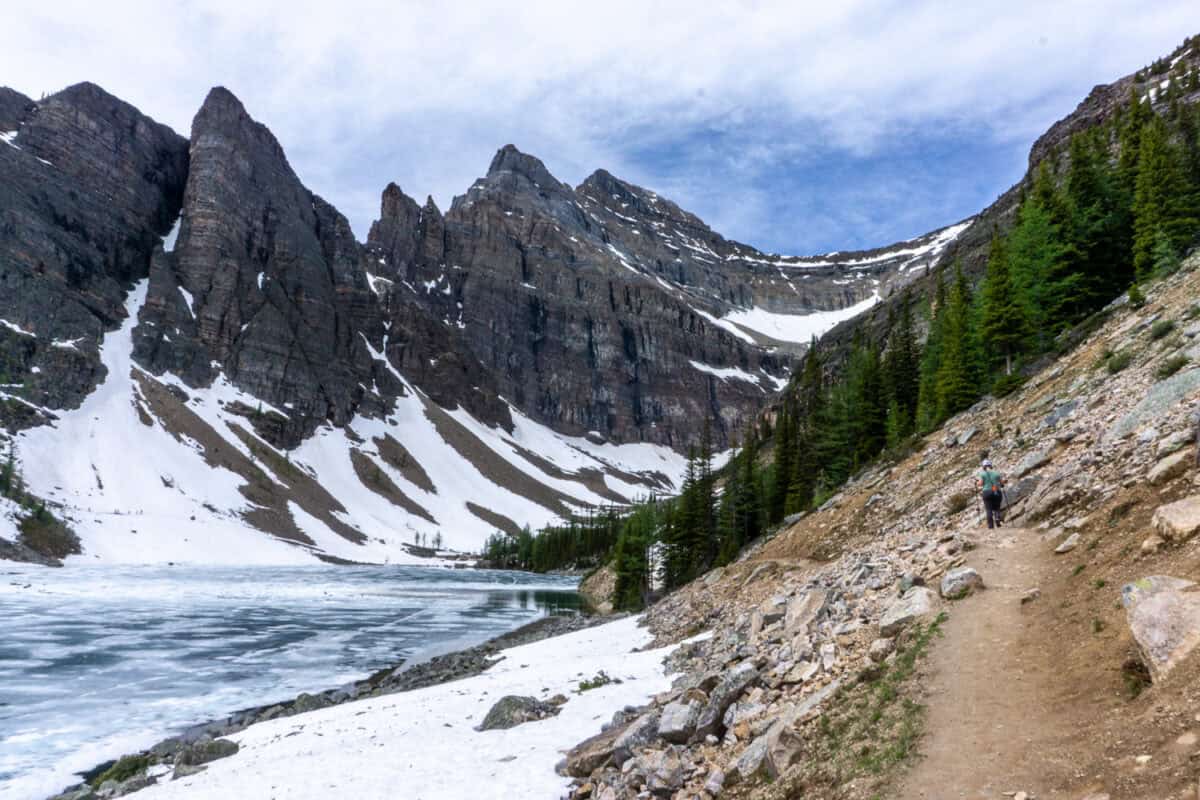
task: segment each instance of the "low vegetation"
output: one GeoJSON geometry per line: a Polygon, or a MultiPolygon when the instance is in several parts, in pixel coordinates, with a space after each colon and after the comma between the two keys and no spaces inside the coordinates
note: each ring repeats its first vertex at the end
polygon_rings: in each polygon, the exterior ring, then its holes
{"type": "Polygon", "coordinates": [[[123,756],[106,770],[91,780],[91,786],[100,787],[107,781],[111,780],[120,783],[139,774],[152,764],[151,759],[147,754],[123,756]]]}
{"type": "Polygon", "coordinates": [[[918,700],[917,666],[938,637],[948,616],[944,613],[931,623],[915,628],[900,647],[891,663],[877,665],[864,671],[854,685],[842,687],[827,704],[826,711],[806,734],[805,768],[794,775],[785,772],[767,794],[773,798],[807,796],[820,786],[827,788],[845,787],[852,782],[860,792],[880,791],[895,774],[895,768],[913,758],[924,727],[925,708],[918,700]]]}

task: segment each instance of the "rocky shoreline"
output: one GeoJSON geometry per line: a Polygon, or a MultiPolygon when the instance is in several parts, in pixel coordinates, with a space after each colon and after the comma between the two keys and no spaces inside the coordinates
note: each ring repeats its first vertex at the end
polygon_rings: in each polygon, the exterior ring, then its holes
{"type": "Polygon", "coordinates": [[[378,671],[362,680],[316,693],[303,693],[291,700],[239,710],[225,717],[192,726],[178,734],[164,739],[146,750],[103,763],[80,775],[83,781],[54,796],[50,800],[104,800],[123,796],[147,787],[160,780],[189,775],[204,768],[204,764],[237,753],[237,744],[223,738],[240,732],[257,723],[347,703],[355,700],[414,690],[468,678],[482,673],[502,660],[501,650],[575,632],[624,617],[576,614],[568,616],[546,616],[469,648],[443,654],[412,664],[401,663],[378,671]]]}

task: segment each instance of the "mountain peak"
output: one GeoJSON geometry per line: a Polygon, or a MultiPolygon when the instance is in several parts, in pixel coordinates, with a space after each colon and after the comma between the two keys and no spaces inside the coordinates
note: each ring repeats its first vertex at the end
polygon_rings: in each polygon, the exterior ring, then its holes
{"type": "Polygon", "coordinates": [[[487,172],[487,177],[491,178],[507,172],[520,175],[540,185],[556,186],[560,183],[548,170],[542,161],[534,156],[524,153],[512,144],[508,144],[498,150],[493,158],[487,172]]]}

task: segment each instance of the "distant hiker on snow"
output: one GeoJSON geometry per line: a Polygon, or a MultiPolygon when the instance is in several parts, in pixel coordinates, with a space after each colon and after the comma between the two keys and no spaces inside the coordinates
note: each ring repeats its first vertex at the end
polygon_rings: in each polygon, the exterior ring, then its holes
{"type": "Polygon", "coordinates": [[[1001,474],[993,469],[992,462],[986,458],[981,463],[982,470],[976,481],[977,488],[982,489],[982,500],[986,511],[987,523],[988,528],[1001,527],[1002,521],[1001,508],[1003,497],[1002,493],[1004,482],[1001,474]]]}

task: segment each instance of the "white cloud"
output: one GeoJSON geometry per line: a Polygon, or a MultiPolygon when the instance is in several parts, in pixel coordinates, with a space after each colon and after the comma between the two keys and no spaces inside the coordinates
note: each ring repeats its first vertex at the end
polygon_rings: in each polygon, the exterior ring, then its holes
{"type": "MultiPolygon", "coordinates": [[[[986,2],[966,4],[888,2],[708,4],[615,0],[587,5],[540,0],[517,3],[330,2],[87,2],[64,0],[7,9],[0,31],[0,80],[34,96],[90,79],[186,134],[192,116],[211,84],[225,84],[279,137],[303,180],[346,212],[360,236],[376,211],[379,191],[392,178],[421,200],[429,192],[443,206],[484,170],[495,148],[509,141],[542,157],[558,176],[574,183],[599,165],[653,185],[663,178],[631,156],[631,149],[668,145],[699,129],[728,132],[732,175],[820,146],[854,157],[876,154],[913,126],[953,124],[1023,146],[1081,98],[1092,84],[1118,78],[1171,49],[1200,22],[1193,2],[986,2]]],[[[679,201],[715,212],[714,227],[722,228],[720,204],[743,216],[755,203],[705,203],[705,196],[739,189],[694,178],[679,201]]]]}

